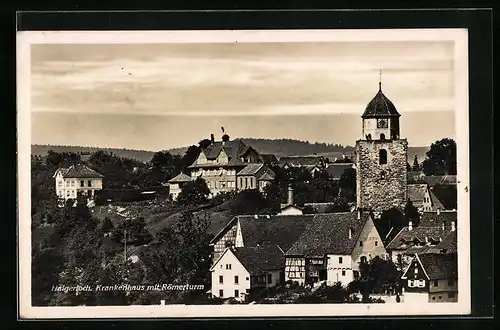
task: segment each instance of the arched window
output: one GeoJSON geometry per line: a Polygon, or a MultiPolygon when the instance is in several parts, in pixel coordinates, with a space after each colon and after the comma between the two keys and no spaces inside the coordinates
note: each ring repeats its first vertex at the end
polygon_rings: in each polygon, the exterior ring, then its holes
{"type": "Polygon", "coordinates": [[[383,140],[381,141],[385,140],[385,135],[386,134],[382,133],[380,135],[380,140],[383,140]]]}
{"type": "Polygon", "coordinates": [[[379,164],[387,164],[387,151],[385,149],[381,149],[379,152],[379,164]]]}

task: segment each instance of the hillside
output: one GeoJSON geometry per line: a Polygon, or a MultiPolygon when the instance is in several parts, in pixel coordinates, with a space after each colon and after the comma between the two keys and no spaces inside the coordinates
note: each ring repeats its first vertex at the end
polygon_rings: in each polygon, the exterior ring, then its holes
{"type": "MultiPolygon", "coordinates": [[[[290,139],[281,139],[277,140],[269,139],[263,139],[243,138],[242,140],[247,144],[252,146],[261,153],[266,154],[274,154],[278,157],[284,156],[301,155],[310,155],[315,154],[322,155],[330,159],[340,157],[345,154],[348,155],[353,154],[355,148],[351,146],[344,146],[322,143],[312,143],[290,139]]],[[[101,150],[113,153],[119,157],[134,159],[143,162],[149,162],[154,155],[153,151],[124,149],[72,146],[34,145],[33,145],[31,151],[32,155],[38,155],[43,156],[47,154],[48,150],[52,150],[56,152],[88,152],[92,153],[101,150]]],[[[425,155],[429,147],[409,147],[408,154],[408,162],[412,164],[415,154],[421,163],[425,159],[425,155]]],[[[183,155],[188,147],[181,147],[166,150],[173,155],[183,155]]]]}
{"type": "Polygon", "coordinates": [[[137,160],[143,162],[149,162],[154,155],[154,151],[140,150],[109,148],[90,147],[78,146],[71,146],[49,145],[38,145],[34,144],[36,145],[31,145],[31,155],[42,156],[46,155],[49,150],[52,150],[59,153],[64,152],[75,152],[73,153],[84,152],[93,153],[101,150],[114,153],[116,156],[126,158],[137,160]]]}

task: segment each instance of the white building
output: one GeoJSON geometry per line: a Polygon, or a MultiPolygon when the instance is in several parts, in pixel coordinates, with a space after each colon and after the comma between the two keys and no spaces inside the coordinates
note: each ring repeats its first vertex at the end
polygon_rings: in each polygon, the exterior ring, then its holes
{"type": "Polygon", "coordinates": [[[182,189],[182,186],[186,183],[192,181],[191,177],[183,173],[180,173],[180,174],[168,181],[169,191],[170,195],[172,196],[172,200],[177,200],[178,196],[182,189]]]}
{"type": "Polygon", "coordinates": [[[73,165],[68,168],[61,168],[57,169],[53,176],[55,180],[56,193],[58,197],[65,200],[76,199],[79,194],[85,196],[90,200],[95,197],[95,192],[103,188],[103,176],[82,163],[81,164],[73,165]]]}
{"type": "Polygon", "coordinates": [[[370,215],[366,213],[352,212],[343,212],[339,213],[316,214],[300,237],[285,254],[286,259],[285,272],[285,280],[297,282],[302,285],[326,282],[328,286],[340,281],[345,287],[360,275],[359,270],[359,264],[367,262],[376,256],[386,259],[386,252],[381,238],[370,215]]]}

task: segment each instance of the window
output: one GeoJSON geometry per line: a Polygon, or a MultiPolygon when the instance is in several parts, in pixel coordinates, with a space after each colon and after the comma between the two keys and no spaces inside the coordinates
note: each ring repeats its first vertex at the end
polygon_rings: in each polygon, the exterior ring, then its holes
{"type": "Polygon", "coordinates": [[[234,292],[235,298],[239,297],[239,290],[235,290],[234,292]]]}
{"type": "Polygon", "coordinates": [[[84,182],[82,179],[80,182],[80,187],[84,187],[84,182]]]}
{"type": "Polygon", "coordinates": [[[414,273],[417,274],[418,274],[418,269],[416,266],[414,269],[414,273]]]}
{"type": "Polygon", "coordinates": [[[219,283],[222,284],[223,284],[223,276],[219,276],[219,283]]]}
{"type": "Polygon", "coordinates": [[[361,241],[359,241],[359,246],[362,247],[363,246],[363,242],[361,241]]]}
{"type": "Polygon", "coordinates": [[[433,284],[435,288],[436,287],[438,286],[438,280],[434,280],[433,284]]]}
{"type": "Polygon", "coordinates": [[[235,284],[239,284],[239,280],[238,276],[234,276],[234,282],[235,284]]]}
{"type": "Polygon", "coordinates": [[[92,187],[92,181],[90,180],[88,180],[87,185],[88,183],[88,187],[92,187]]]}
{"type": "Polygon", "coordinates": [[[388,123],[387,119],[382,118],[377,120],[377,128],[386,128],[388,127],[388,123]]]}
{"type": "Polygon", "coordinates": [[[248,179],[249,178],[245,177],[245,188],[248,188],[248,179]]]}
{"type": "Polygon", "coordinates": [[[375,246],[378,246],[378,241],[375,241],[375,246]]]}
{"type": "Polygon", "coordinates": [[[342,264],[343,262],[343,257],[339,257],[339,264],[342,264]]]}
{"type": "Polygon", "coordinates": [[[448,282],[448,286],[454,286],[454,284],[455,284],[453,279],[449,279],[448,282]]]}
{"type": "Polygon", "coordinates": [[[222,298],[223,298],[223,290],[219,290],[219,297],[222,298]]]}
{"type": "Polygon", "coordinates": [[[432,300],[435,300],[436,298],[437,297],[432,297],[432,300]]]}
{"type": "Polygon", "coordinates": [[[227,270],[231,270],[231,264],[226,264],[226,268],[227,270]]]}
{"type": "Polygon", "coordinates": [[[387,164],[387,151],[385,149],[381,149],[379,152],[379,164],[387,164]]]}
{"type": "Polygon", "coordinates": [[[253,188],[254,186],[253,181],[253,177],[250,177],[250,187],[253,188]]]}
{"type": "Polygon", "coordinates": [[[345,276],[346,275],[346,271],[344,270],[342,270],[342,276],[345,276]]]}
{"type": "Polygon", "coordinates": [[[246,277],[247,282],[249,279],[249,277],[246,277]]]}
{"type": "Polygon", "coordinates": [[[246,289],[246,290],[247,295],[250,291],[250,289],[246,289]]]}
{"type": "Polygon", "coordinates": [[[441,300],[442,300],[442,296],[439,296],[438,299],[441,300]]]}
{"type": "Polygon", "coordinates": [[[268,274],[267,277],[267,281],[268,283],[272,283],[272,274],[268,274]]]}
{"type": "Polygon", "coordinates": [[[354,279],[358,279],[359,277],[359,271],[355,271],[357,270],[353,271],[353,273],[354,279]]]}
{"type": "Polygon", "coordinates": [[[382,133],[380,135],[380,140],[384,141],[385,139],[385,135],[386,134],[382,133]]]}

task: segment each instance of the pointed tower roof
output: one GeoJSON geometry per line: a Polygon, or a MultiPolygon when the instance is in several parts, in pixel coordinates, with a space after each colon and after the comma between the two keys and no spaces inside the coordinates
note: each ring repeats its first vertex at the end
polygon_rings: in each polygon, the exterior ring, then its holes
{"type": "Polygon", "coordinates": [[[362,118],[398,117],[401,117],[397,110],[393,103],[384,95],[381,89],[381,82],[379,82],[379,91],[375,96],[368,104],[362,116],[362,118]]]}

